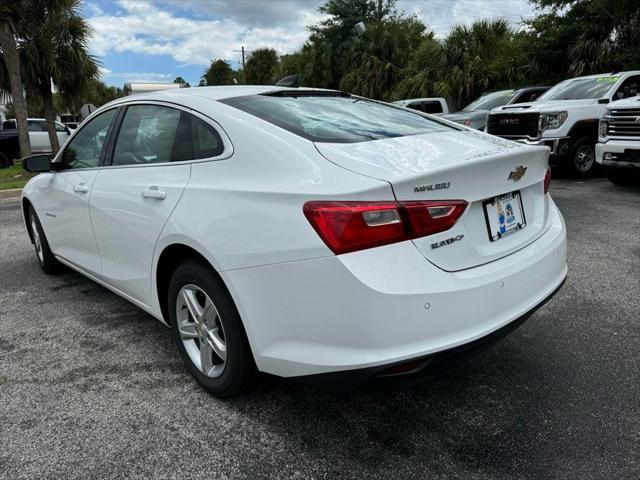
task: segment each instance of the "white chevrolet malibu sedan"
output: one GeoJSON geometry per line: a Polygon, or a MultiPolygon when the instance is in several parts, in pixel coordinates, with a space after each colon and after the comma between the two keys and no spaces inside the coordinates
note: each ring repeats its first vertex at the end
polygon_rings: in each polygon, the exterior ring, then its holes
{"type": "Polygon", "coordinates": [[[414,382],[428,377],[453,361],[511,331],[556,292],[567,275],[565,225],[549,194],[548,150],[507,141],[417,112],[335,91],[295,88],[234,86],[183,89],[122,98],[99,109],[77,129],[53,159],[40,155],[24,159],[26,170],[40,172],[24,189],[22,199],[25,222],[42,270],[52,274],[62,263],[120,295],[170,327],[188,370],[207,391],[219,396],[231,396],[250,386],[256,370],[347,390],[368,382],[414,382]]]}

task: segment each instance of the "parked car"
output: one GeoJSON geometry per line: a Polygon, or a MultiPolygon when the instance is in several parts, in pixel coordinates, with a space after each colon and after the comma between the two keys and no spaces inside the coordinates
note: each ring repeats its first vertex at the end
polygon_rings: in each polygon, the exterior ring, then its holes
{"type": "Polygon", "coordinates": [[[609,180],[613,183],[619,185],[627,185],[631,183],[637,183],[640,178],[640,96],[634,96],[629,98],[612,102],[607,107],[607,113],[600,119],[599,134],[599,141],[596,147],[596,161],[607,168],[609,180]]]}
{"type": "Polygon", "coordinates": [[[487,116],[490,110],[499,106],[523,102],[532,102],[551,87],[540,87],[528,87],[515,90],[503,90],[490,93],[482,96],[475,100],[460,111],[442,116],[447,119],[474,129],[485,130],[487,116]]]}
{"type": "MultiPolygon", "coordinates": [[[[50,140],[45,120],[38,118],[27,118],[27,124],[32,153],[48,153],[52,151],[50,140]]],[[[9,159],[20,158],[20,152],[15,119],[7,120],[2,123],[2,131],[0,131],[0,154],[9,159]]],[[[55,124],[59,144],[62,145],[70,135],[71,130],[56,120],[55,124]]]]}
{"type": "Polygon", "coordinates": [[[393,102],[393,104],[420,111],[424,113],[433,114],[445,114],[449,113],[449,108],[445,99],[441,97],[432,97],[430,98],[421,98],[400,100],[393,102]]]}
{"type": "Polygon", "coordinates": [[[606,113],[608,102],[637,95],[640,82],[640,71],[629,71],[600,74],[570,79],[559,83],[539,98],[536,102],[510,105],[494,109],[490,114],[486,132],[530,145],[546,145],[551,151],[551,165],[563,166],[577,177],[585,177],[593,174],[596,165],[595,145],[598,139],[598,124],[600,117],[606,113]]]}
{"type": "Polygon", "coordinates": [[[110,289],[170,326],[182,357],[190,373],[208,391],[221,396],[235,395],[250,385],[254,370],[350,390],[366,381],[416,380],[513,330],[560,287],[567,273],[565,225],[549,194],[548,149],[509,142],[413,112],[335,91],[261,86],[199,87],[121,98],[101,108],[82,124],[52,161],[46,156],[32,156],[22,163],[28,171],[43,172],[29,181],[22,193],[23,216],[41,268],[51,273],[62,263],[110,289]]]}

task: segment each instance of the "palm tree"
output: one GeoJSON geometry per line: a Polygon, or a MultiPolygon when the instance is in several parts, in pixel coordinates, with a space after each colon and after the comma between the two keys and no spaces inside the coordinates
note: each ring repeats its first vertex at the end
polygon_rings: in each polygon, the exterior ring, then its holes
{"type": "Polygon", "coordinates": [[[503,87],[518,83],[523,71],[514,52],[513,41],[514,33],[505,20],[500,19],[492,21],[484,20],[477,21],[470,26],[456,26],[442,42],[432,37],[426,37],[412,55],[396,89],[395,96],[400,97],[427,96],[434,95],[446,97],[461,107],[488,89],[503,87]]]}
{"type": "Polygon", "coordinates": [[[20,57],[27,94],[37,95],[41,98],[53,154],[60,150],[55,127],[55,119],[56,115],[53,102],[52,83],[58,87],[62,95],[68,100],[86,92],[92,82],[98,78],[97,61],[87,53],[87,43],[90,33],[89,25],[78,13],[81,0],[21,0],[17,3],[27,4],[25,17],[27,21],[21,24],[19,45],[20,57]]]}
{"type": "Polygon", "coordinates": [[[21,73],[19,57],[16,42],[16,26],[22,23],[22,10],[17,2],[1,2],[0,7],[0,43],[1,57],[5,62],[0,61],[0,95],[6,98],[10,92],[15,113],[21,158],[31,155],[31,151],[27,127],[27,110],[21,73]]]}

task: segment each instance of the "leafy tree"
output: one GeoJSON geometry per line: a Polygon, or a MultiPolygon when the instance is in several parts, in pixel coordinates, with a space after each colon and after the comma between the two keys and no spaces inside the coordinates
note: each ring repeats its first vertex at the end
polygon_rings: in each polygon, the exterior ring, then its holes
{"type": "Polygon", "coordinates": [[[16,40],[17,29],[25,22],[21,5],[17,2],[1,2],[0,7],[0,46],[2,61],[0,61],[0,94],[5,95],[11,93],[18,133],[20,153],[23,158],[31,154],[30,144],[27,127],[27,108],[24,96],[24,89],[16,40]]]}
{"type": "Polygon", "coordinates": [[[382,21],[372,22],[363,36],[355,38],[349,50],[342,57],[342,66],[345,71],[339,84],[340,89],[364,96],[380,99],[390,99],[395,86],[401,78],[402,71],[407,63],[411,52],[414,46],[420,44],[424,37],[425,26],[414,17],[392,17],[382,21]]]}
{"type": "MultiPolygon", "coordinates": [[[[636,0],[529,0],[539,7],[551,10],[536,17],[529,24],[539,40],[539,44],[543,49],[536,59],[540,64],[544,59],[539,57],[547,52],[551,53],[554,63],[558,63],[561,71],[573,76],[627,68],[632,68],[640,63],[640,3],[636,0]]],[[[536,52],[531,49],[532,54],[536,57],[536,52]]]]}
{"type": "Polygon", "coordinates": [[[318,9],[329,17],[317,25],[310,27],[311,34],[309,39],[304,46],[301,53],[306,59],[303,75],[305,82],[314,86],[328,88],[339,88],[341,79],[353,65],[353,57],[349,55],[355,44],[360,43],[354,29],[355,24],[363,21],[368,29],[377,22],[382,22],[395,15],[395,0],[378,1],[374,0],[329,0],[318,9]]]}
{"type": "Polygon", "coordinates": [[[212,86],[213,85],[229,85],[233,84],[234,74],[233,76],[233,71],[229,64],[223,60],[218,59],[216,60],[212,60],[210,66],[205,71],[202,77],[206,85],[212,86]]]}
{"type": "Polygon", "coordinates": [[[105,104],[123,96],[122,88],[108,86],[99,80],[93,81],[88,93],[84,96],[82,98],[81,104],[92,104],[97,107],[99,107],[105,104]]]}
{"type": "Polygon", "coordinates": [[[278,57],[275,50],[267,48],[262,48],[254,51],[247,61],[245,66],[244,77],[246,83],[252,85],[266,85],[273,84],[278,70],[278,57]]]}
{"type": "Polygon", "coordinates": [[[186,88],[190,87],[190,86],[189,82],[185,81],[181,76],[177,76],[173,81],[174,84],[178,84],[185,85],[186,88]]]}

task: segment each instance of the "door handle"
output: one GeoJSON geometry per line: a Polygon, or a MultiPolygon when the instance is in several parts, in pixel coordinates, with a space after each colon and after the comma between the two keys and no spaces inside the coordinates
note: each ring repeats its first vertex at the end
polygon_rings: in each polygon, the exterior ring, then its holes
{"type": "Polygon", "coordinates": [[[89,191],[89,187],[83,183],[73,186],[73,191],[77,193],[88,193],[89,191]]]}
{"type": "Polygon", "coordinates": [[[158,200],[162,200],[166,199],[167,195],[168,194],[164,191],[160,190],[156,186],[152,186],[142,191],[142,196],[145,198],[149,198],[158,200]]]}

